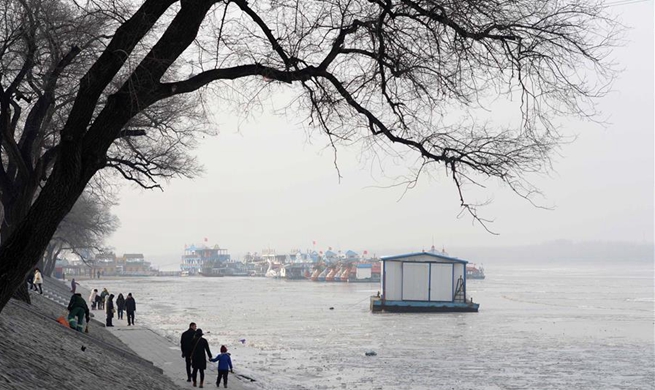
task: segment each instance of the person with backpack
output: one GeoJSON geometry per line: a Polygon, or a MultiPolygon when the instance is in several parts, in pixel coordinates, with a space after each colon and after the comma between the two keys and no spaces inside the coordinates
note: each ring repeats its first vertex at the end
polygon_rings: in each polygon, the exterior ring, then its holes
{"type": "Polygon", "coordinates": [[[223,344],[220,349],[220,353],[214,359],[210,359],[211,362],[218,362],[218,375],[216,385],[218,387],[220,386],[221,378],[224,378],[224,387],[227,388],[228,370],[233,373],[233,368],[230,355],[227,351],[227,347],[223,344]]]}

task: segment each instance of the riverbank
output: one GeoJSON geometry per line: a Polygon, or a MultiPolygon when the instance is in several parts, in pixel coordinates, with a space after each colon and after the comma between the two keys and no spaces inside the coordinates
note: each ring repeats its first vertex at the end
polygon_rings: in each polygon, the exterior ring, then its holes
{"type": "MultiPolygon", "coordinates": [[[[105,328],[101,311],[91,311],[97,316],[90,321],[88,334],[77,332],[56,322],[56,318],[67,313],[61,298],[69,299],[70,293],[66,284],[47,277],[44,287],[44,296],[31,291],[32,305],[12,299],[0,316],[0,388],[15,389],[59,389],[66,388],[107,389],[148,389],[177,390],[181,388],[193,388],[186,381],[184,363],[179,354],[179,348],[151,330],[141,327],[127,327],[118,320],[115,328],[105,328]],[[144,355],[152,356],[149,360],[144,355]]],[[[209,371],[205,383],[214,387],[215,373],[209,371]]],[[[244,388],[233,377],[229,387],[237,390],[244,388]]],[[[83,297],[86,291],[80,289],[83,297]]]]}

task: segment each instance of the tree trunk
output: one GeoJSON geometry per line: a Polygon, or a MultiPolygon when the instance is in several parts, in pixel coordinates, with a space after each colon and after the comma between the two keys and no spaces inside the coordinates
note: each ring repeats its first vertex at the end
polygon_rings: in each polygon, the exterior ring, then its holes
{"type": "Polygon", "coordinates": [[[48,246],[44,254],[43,259],[43,271],[44,275],[51,276],[53,271],[54,271],[55,265],[56,260],[54,254],[54,244],[50,243],[48,246]]]}
{"type": "MultiPolygon", "coordinates": [[[[0,237],[3,247],[16,229],[17,222],[23,219],[28,212],[31,201],[34,197],[36,188],[25,186],[20,194],[13,197],[9,194],[3,197],[4,207],[4,217],[2,223],[2,232],[0,237]]],[[[22,281],[12,294],[12,298],[31,304],[29,293],[26,282],[27,277],[27,273],[33,272],[33,265],[28,272],[23,276],[22,281]]],[[[0,256],[0,263],[4,261],[0,256]]],[[[1,306],[0,312],[3,310],[1,306]]]]}
{"type": "Polygon", "coordinates": [[[71,150],[72,154],[62,155],[54,168],[51,176],[24,219],[20,223],[0,247],[0,313],[4,309],[16,290],[25,283],[26,277],[42,258],[43,254],[56,230],[58,225],[72,207],[77,199],[82,193],[87,182],[97,169],[90,169],[82,174],[80,155],[71,150]]]}
{"type": "Polygon", "coordinates": [[[31,304],[31,301],[29,293],[25,279],[22,284],[14,291],[12,298],[31,304]]]}

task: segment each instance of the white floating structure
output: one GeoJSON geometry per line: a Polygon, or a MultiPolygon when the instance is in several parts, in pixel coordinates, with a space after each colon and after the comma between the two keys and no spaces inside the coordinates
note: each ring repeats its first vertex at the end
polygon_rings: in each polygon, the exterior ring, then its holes
{"type": "Polygon", "coordinates": [[[370,307],[373,312],[381,311],[400,312],[477,312],[480,305],[467,300],[466,291],[466,267],[467,261],[431,252],[421,252],[396,256],[382,257],[381,295],[371,297],[370,307]]]}

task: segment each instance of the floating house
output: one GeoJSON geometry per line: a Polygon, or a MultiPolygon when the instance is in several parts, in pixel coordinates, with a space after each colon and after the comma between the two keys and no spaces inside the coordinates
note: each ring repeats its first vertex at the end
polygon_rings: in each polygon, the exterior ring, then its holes
{"type": "Polygon", "coordinates": [[[466,289],[466,267],[467,261],[432,252],[421,252],[396,256],[382,257],[381,295],[371,297],[370,307],[373,312],[381,311],[396,312],[477,312],[480,305],[467,300],[466,289]]]}
{"type": "Polygon", "coordinates": [[[376,262],[374,263],[358,263],[354,268],[354,272],[351,272],[349,277],[348,282],[353,283],[376,283],[380,282],[380,271],[381,269],[380,262],[376,262]]]}

